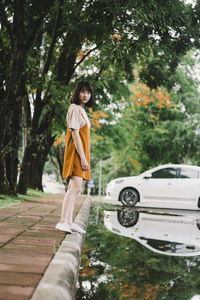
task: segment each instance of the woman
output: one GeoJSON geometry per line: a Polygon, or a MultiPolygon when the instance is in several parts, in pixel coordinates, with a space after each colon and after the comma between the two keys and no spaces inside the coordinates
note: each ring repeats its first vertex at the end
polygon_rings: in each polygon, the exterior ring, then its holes
{"type": "Polygon", "coordinates": [[[61,216],[59,223],[56,225],[56,229],[64,231],[70,233],[73,231],[84,233],[86,232],[76,224],[72,222],[75,199],[77,194],[81,191],[83,180],[90,180],[90,122],[85,111],[84,106],[91,107],[94,103],[94,94],[92,86],[87,82],[80,82],[76,87],[72,96],[71,101],[70,99],[71,104],[68,110],[67,117],[67,124],[68,124],[64,158],[63,173],[63,178],[69,179],[68,189],[63,201],[61,216]]]}

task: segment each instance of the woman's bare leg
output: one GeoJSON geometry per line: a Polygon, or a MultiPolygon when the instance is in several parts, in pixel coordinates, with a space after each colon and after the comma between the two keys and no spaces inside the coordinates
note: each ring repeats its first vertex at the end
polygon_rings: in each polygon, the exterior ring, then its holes
{"type": "Polygon", "coordinates": [[[70,227],[73,221],[73,215],[74,207],[76,196],[81,190],[82,186],[83,178],[76,176],[72,176],[70,179],[68,189],[64,197],[62,208],[60,223],[66,223],[70,225],[70,227]]]}

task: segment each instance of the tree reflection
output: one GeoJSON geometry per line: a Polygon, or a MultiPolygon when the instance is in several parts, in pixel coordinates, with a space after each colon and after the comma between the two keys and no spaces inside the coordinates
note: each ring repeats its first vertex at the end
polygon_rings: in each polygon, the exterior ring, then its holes
{"type": "Polygon", "coordinates": [[[99,224],[95,226],[96,208],[94,205],[91,210],[90,222],[88,226],[86,240],[83,250],[82,257],[82,265],[79,278],[79,286],[76,299],[93,299],[97,300],[130,299],[159,299],[174,299],[189,300],[193,296],[199,292],[200,285],[198,279],[200,267],[199,260],[199,256],[193,257],[176,257],[157,254],[144,247],[135,240],[118,235],[112,233],[106,229],[103,223],[103,209],[110,209],[110,207],[101,206],[99,210],[99,224]]]}

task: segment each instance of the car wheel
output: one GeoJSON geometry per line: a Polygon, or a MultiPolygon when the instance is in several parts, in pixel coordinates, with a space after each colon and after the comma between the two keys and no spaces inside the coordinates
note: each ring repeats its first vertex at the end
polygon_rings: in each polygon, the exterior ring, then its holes
{"type": "Polygon", "coordinates": [[[198,206],[199,209],[200,207],[200,198],[199,196],[197,207],[198,206]]]}
{"type": "Polygon", "coordinates": [[[134,226],[137,222],[139,217],[139,212],[137,211],[133,208],[127,207],[123,207],[122,209],[117,211],[117,215],[118,221],[123,227],[130,227],[134,226]]]}
{"type": "Polygon", "coordinates": [[[139,200],[139,194],[135,189],[131,188],[124,188],[126,189],[122,190],[119,196],[119,200],[121,201],[123,205],[128,206],[135,206],[136,204],[139,200]]]}
{"type": "Polygon", "coordinates": [[[200,230],[200,220],[197,220],[196,224],[198,229],[200,230]]]}

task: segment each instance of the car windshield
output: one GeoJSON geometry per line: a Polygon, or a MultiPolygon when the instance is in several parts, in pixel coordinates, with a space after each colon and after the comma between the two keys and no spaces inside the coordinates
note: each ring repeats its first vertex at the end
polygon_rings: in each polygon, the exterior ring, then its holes
{"type": "Polygon", "coordinates": [[[200,251],[200,247],[199,247],[195,245],[184,244],[175,242],[167,241],[152,239],[145,238],[141,237],[142,240],[146,240],[148,245],[157,250],[168,253],[175,253],[186,254],[198,252],[200,251]]]}

